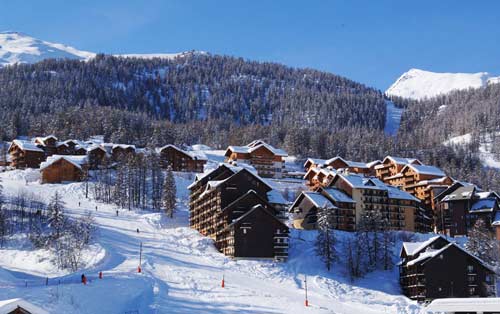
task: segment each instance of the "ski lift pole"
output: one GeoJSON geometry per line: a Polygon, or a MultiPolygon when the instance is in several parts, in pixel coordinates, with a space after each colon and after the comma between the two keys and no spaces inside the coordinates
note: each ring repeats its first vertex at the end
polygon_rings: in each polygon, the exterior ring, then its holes
{"type": "Polygon", "coordinates": [[[304,284],[305,282],[305,305],[307,308],[309,304],[308,303],[308,295],[307,280],[307,275],[305,275],[304,284]]]}
{"type": "Polygon", "coordinates": [[[138,273],[141,273],[142,271],[141,267],[142,263],[142,242],[140,242],[140,260],[138,268],[138,273]]]}

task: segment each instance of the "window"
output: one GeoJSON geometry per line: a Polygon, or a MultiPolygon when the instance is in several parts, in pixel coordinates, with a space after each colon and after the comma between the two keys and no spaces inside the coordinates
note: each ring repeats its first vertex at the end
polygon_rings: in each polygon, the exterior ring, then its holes
{"type": "Polygon", "coordinates": [[[468,265],[467,268],[469,273],[473,273],[474,271],[474,266],[472,265],[468,265]]]}
{"type": "Polygon", "coordinates": [[[468,288],[469,292],[469,296],[470,294],[471,296],[476,294],[476,288],[474,287],[470,287],[468,288]]]}

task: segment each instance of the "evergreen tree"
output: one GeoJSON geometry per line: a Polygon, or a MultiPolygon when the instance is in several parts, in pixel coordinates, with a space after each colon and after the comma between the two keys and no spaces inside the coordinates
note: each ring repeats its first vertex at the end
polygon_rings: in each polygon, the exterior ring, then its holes
{"type": "Polygon", "coordinates": [[[169,167],[166,174],[163,189],[163,206],[164,210],[171,219],[173,216],[176,204],[176,189],[175,180],[171,168],[169,167]]]}
{"type": "Polygon", "coordinates": [[[64,214],[64,205],[65,205],[58,192],[55,192],[50,201],[47,208],[49,215],[48,220],[49,226],[52,230],[52,239],[59,239],[64,231],[66,222],[66,218],[64,214]]]}
{"type": "Polygon", "coordinates": [[[320,257],[325,264],[329,272],[332,265],[335,261],[337,257],[336,244],[335,233],[332,227],[333,221],[333,215],[332,210],[326,207],[318,208],[318,233],[316,241],[316,252],[320,257]]]}
{"type": "Polygon", "coordinates": [[[499,251],[499,245],[492,232],[488,228],[485,223],[483,219],[479,218],[475,223],[473,227],[470,231],[468,235],[468,240],[465,247],[470,253],[484,261],[489,264],[493,266],[500,266],[499,251]]]}

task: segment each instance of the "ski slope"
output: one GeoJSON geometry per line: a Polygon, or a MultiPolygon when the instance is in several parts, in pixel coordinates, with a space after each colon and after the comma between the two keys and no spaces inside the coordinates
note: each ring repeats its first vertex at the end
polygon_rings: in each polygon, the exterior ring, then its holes
{"type": "Polygon", "coordinates": [[[392,136],[396,136],[397,132],[399,129],[401,119],[404,109],[402,108],[397,108],[393,102],[388,100],[386,100],[386,121],[384,131],[385,134],[392,136]]]}
{"type": "MultiPolygon", "coordinates": [[[[14,196],[21,190],[26,190],[40,195],[47,200],[57,191],[63,196],[68,214],[73,216],[84,215],[88,209],[93,212],[98,228],[97,250],[90,250],[86,269],[79,272],[62,274],[54,267],[52,272],[45,266],[43,276],[37,270],[40,266],[32,259],[13,267],[0,257],[0,300],[21,297],[52,312],[83,313],[244,313],[340,313],[344,314],[419,313],[421,309],[417,304],[400,295],[398,283],[397,270],[375,272],[360,280],[351,283],[339,266],[329,274],[315,255],[312,244],[315,236],[314,232],[292,232],[290,258],[287,264],[261,260],[231,260],[215,250],[210,239],[204,237],[188,227],[187,192],[186,188],[191,182],[192,174],[175,174],[178,188],[178,208],[175,219],[171,220],[160,213],[144,211],[130,211],[99,203],[84,197],[83,183],[41,185],[36,180],[36,170],[15,170],[0,174],[3,181],[5,195],[14,196]],[[304,307],[304,279],[307,274],[310,307],[304,307]],[[140,275],[136,270],[139,263],[139,249],[141,241],[143,245],[142,266],[143,271],[140,275]],[[91,280],[85,287],[78,282],[82,272],[91,280]],[[98,271],[103,271],[104,279],[97,279],[98,271]],[[45,286],[45,276],[50,277],[49,285],[45,286]],[[221,280],[224,275],[225,287],[221,288],[221,280]]],[[[0,255],[7,254],[10,249],[0,249],[0,255]]]]}

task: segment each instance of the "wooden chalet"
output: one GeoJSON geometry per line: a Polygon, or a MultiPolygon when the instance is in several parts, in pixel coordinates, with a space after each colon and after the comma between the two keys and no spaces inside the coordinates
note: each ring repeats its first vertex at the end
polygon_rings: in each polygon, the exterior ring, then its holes
{"type": "Polygon", "coordinates": [[[42,137],[36,137],[35,140],[35,144],[40,146],[44,150],[46,155],[49,156],[55,154],[57,154],[58,150],[57,146],[58,144],[58,138],[53,135],[48,135],[50,136],[42,137]]]}
{"type": "Polygon", "coordinates": [[[203,153],[196,151],[186,151],[179,148],[173,145],[166,145],[158,150],[160,155],[160,162],[163,168],[167,168],[170,167],[173,171],[192,172],[200,172],[200,173],[204,171],[204,166],[207,162],[207,157],[203,153]]]}
{"type": "Polygon", "coordinates": [[[286,152],[281,149],[277,149],[261,140],[256,140],[245,146],[229,146],[225,153],[225,161],[230,163],[235,161],[237,164],[244,163],[252,165],[257,171],[260,177],[282,178],[285,165],[284,157],[288,156],[286,152]]]}
{"type": "Polygon", "coordinates": [[[114,161],[118,161],[123,160],[135,155],[136,151],[136,149],[135,145],[119,144],[112,144],[111,147],[111,157],[114,161]]]}
{"type": "Polygon", "coordinates": [[[106,149],[99,145],[93,144],[86,148],[87,153],[89,168],[90,169],[94,170],[99,168],[99,166],[103,164],[103,163],[107,157],[107,153],[106,149]]]}
{"type": "MultiPolygon", "coordinates": [[[[385,182],[388,177],[394,176],[401,172],[404,167],[409,164],[415,165],[419,165],[423,164],[417,159],[388,156],[387,155],[382,162],[374,166],[375,173],[376,177],[385,182]]],[[[393,185],[398,185],[396,184],[390,184],[393,185]]]]}
{"type": "Polygon", "coordinates": [[[385,184],[376,177],[365,177],[364,175],[356,174],[337,173],[336,177],[330,182],[330,187],[334,187],[340,190],[353,199],[356,204],[356,223],[358,224],[362,215],[365,211],[376,210],[380,211],[389,222],[388,227],[393,230],[421,231],[430,229],[430,219],[424,216],[420,208],[420,201],[410,194],[397,188],[385,184]]]}
{"type": "Polygon", "coordinates": [[[190,226],[204,235],[214,239],[216,248],[228,256],[236,258],[273,258],[279,260],[287,259],[288,237],[288,228],[283,222],[285,201],[279,192],[274,190],[253,172],[243,167],[238,167],[228,164],[221,164],[218,168],[203,174],[197,175],[195,182],[188,187],[190,191],[190,226]]]}
{"type": "Polygon", "coordinates": [[[419,301],[427,301],[438,298],[452,298],[485,297],[496,296],[495,272],[490,266],[453,243],[440,236],[436,236],[424,242],[411,243],[405,242],[400,254],[401,259],[400,266],[400,282],[403,292],[407,297],[419,301]]]}
{"type": "MultiPolygon", "coordinates": [[[[422,206],[433,211],[434,211],[437,204],[434,202],[435,197],[441,193],[454,183],[454,180],[448,176],[438,178],[429,180],[424,180],[419,182],[415,184],[411,187],[414,191],[416,197],[422,201],[422,206]]],[[[410,187],[406,187],[405,190],[409,189],[410,187]]]]}
{"type": "Polygon", "coordinates": [[[43,149],[38,145],[38,146],[33,142],[22,140],[13,140],[8,150],[10,157],[10,166],[17,168],[38,168],[41,162],[45,160],[45,153],[43,149]]]}
{"type": "Polygon", "coordinates": [[[57,155],[49,156],[46,161],[41,163],[40,168],[42,180],[42,183],[57,183],[73,181],[81,181],[88,169],[88,161],[86,156],[57,155]]]}
{"type": "Polygon", "coordinates": [[[332,212],[332,228],[337,230],[352,231],[356,230],[356,224],[355,201],[341,190],[334,188],[324,188],[320,187],[315,191],[305,191],[300,194],[289,209],[293,216],[293,226],[297,229],[316,229],[318,220],[317,214],[319,210],[323,208],[332,212]]]}
{"type": "Polygon", "coordinates": [[[41,308],[25,300],[20,298],[15,298],[17,299],[0,300],[0,314],[48,314],[50,313],[41,308]]]}
{"type": "MultiPolygon", "coordinates": [[[[500,198],[497,193],[491,192],[483,191],[474,185],[468,184],[456,188],[454,191],[446,193],[446,195],[439,195],[436,200],[440,199],[435,214],[436,219],[435,223],[437,231],[452,236],[466,236],[474,225],[477,219],[482,219],[488,227],[492,228],[492,233],[496,228],[497,217],[499,210],[499,204],[500,198]]],[[[456,183],[455,187],[460,185],[456,183]]],[[[498,240],[500,238],[497,232],[498,240]]]]}
{"type": "Polygon", "coordinates": [[[308,158],[304,164],[303,166],[305,171],[307,172],[313,168],[324,168],[326,164],[326,160],[324,159],[312,158],[308,158]]]}

